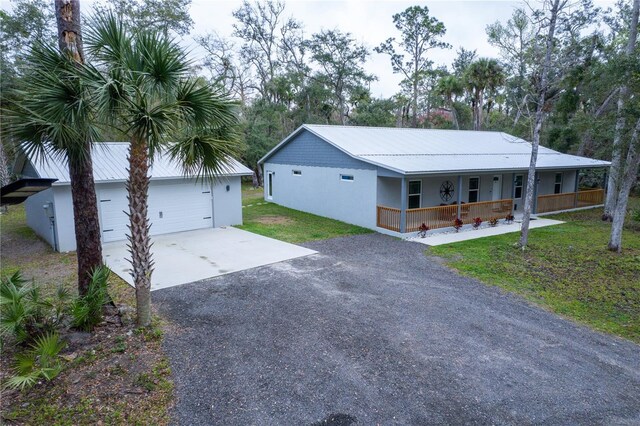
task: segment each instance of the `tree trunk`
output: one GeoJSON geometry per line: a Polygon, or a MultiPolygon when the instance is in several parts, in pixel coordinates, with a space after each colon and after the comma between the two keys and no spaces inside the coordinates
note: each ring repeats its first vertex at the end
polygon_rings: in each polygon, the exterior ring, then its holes
{"type": "Polygon", "coordinates": [[[560,0],[554,0],[551,12],[549,30],[546,41],[545,59],[543,65],[540,82],[538,101],[536,108],[535,123],[532,141],[532,150],[527,180],[527,186],[519,245],[524,249],[528,243],[528,239],[530,218],[534,201],[534,191],[536,183],[536,166],[541,132],[543,121],[543,112],[547,89],[548,72],[550,67],[556,23],[560,5],[560,0]]]}
{"type": "Polygon", "coordinates": [[[0,186],[4,186],[8,184],[10,180],[10,175],[6,156],[3,143],[0,142],[0,186]]]}
{"type": "Polygon", "coordinates": [[[456,110],[452,99],[449,99],[449,104],[452,114],[453,123],[456,130],[460,130],[459,125],[459,123],[456,110]]]}
{"type": "Polygon", "coordinates": [[[418,76],[417,71],[414,77],[413,87],[412,100],[412,128],[417,128],[417,121],[418,99],[418,76]]]}
{"type": "Polygon", "coordinates": [[[626,169],[623,174],[622,181],[616,194],[615,209],[612,213],[613,215],[613,220],[610,238],[608,245],[608,249],[612,251],[621,252],[622,248],[622,233],[627,210],[628,199],[631,190],[637,178],[638,167],[640,167],[640,119],[638,119],[632,135],[630,145],[627,154],[626,169]]]}
{"type": "MultiPolygon", "coordinates": [[[[628,94],[628,88],[625,84],[620,87],[617,109],[616,122],[613,142],[611,163],[607,187],[605,206],[603,217],[604,220],[611,220],[613,212],[617,210],[615,203],[618,199],[618,194],[623,172],[621,168],[622,153],[623,147],[621,141],[626,124],[626,120],[624,110],[625,101],[628,94]]],[[[640,9],[640,0],[634,0],[628,42],[625,54],[628,56],[632,55],[636,46],[638,24],[640,9]]]]}
{"type": "MultiPolygon", "coordinates": [[[[93,270],[102,264],[102,253],[100,228],[91,154],[91,143],[84,140],[83,153],[79,158],[68,158],[76,240],[76,249],[78,265],[78,290],[80,295],[86,295],[93,270]]],[[[59,48],[78,64],[84,63],[81,29],[81,18],[79,0],[55,0],[55,8],[57,24],[59,48]]]]}
{"type": "Polygon", "coordinates": [[[131,142],[129,154],[129,176],[126,186],[129,197],[130,236],[129,236],[132,271],[136,294],[137,324],[143,328],[151,324],[151,296],[150,292],[153,263],[151,257],[151,243],[149,235],[149,222],[147,214],[148,206],[148,193],[149,181],[148,170],[149,166],[148,157],[148,146],[146,140],[141,137],[134,137],[131,142]]]}

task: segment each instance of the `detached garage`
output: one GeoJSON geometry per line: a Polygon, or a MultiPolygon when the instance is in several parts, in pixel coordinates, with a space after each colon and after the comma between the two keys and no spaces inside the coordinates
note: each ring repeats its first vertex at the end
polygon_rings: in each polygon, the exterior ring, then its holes
{"type": "MultiPolygon", "coordinates": [[[[148,213],[151,224],[150,233],[156,235],[199,229],[242,224],[241,187],[241,176],[252,175],[251,170],[231,158],[225,172],[214,183],[184,176],[180,167],[168,158],[157,155],[150,172],[151,176],[148,203],[148,213]]],[[[26,202],[27,224],[58,252],[75,251],[74,221],[69,174],[66,162],[58,158],[48,158],[43,161],[39,158],[24,158],[17,164],[16,171],[24,177],[57,178],[51,188],[28,198],[26,202]]],[[[127,159],[129,143],[98,143],[92,154],[100,223],[103,243],[125,240],[128,229],[128,201],[125,187],[128,163],[127,159]]]]}

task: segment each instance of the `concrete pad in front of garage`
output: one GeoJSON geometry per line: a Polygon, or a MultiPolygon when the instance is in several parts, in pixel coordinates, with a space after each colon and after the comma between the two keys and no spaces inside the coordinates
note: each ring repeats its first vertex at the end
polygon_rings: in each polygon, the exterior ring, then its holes
{"type": "MultiPolygon", "coordinates": [[[[213,228],[153,236],[152,257],[154,264],[151,290],[162,289],[234,272],[283,261],[316,253],[315,251],[302,247],[231,227],[225,228],[213,228]]],[[[132,286],[133,282],[131,274],[130,256],[127,245],[128,240],[103,244],[103,254],[106,264],[118,275],[132,286]]]]}

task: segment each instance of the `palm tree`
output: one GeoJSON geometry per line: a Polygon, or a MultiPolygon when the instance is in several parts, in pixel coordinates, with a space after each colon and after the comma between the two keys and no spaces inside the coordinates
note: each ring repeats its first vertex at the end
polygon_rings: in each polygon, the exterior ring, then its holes
{"type": "Polygon", "coordinates": [[[459,123],[456,110],[453,102],[454,96],[458,96],[462,94],[464,90],[462,83],[455,75],[448,75],[439,79],[436,86],[436,91],[445,98],[447,105],[451,110],[455,128],[459,131],[459,123]]]}
{"type": "Polygon", "coordinates": [[[504,83],[505,78],[503,69],[495,59],[481,58],[469,65],[464,75],[465,85],[472,95],[472,103],[474,130],[481,130],[482,126],[482,118],[483,100],[484,94],[487,89],[494,90],[504,83]]]}
{"type": "Polygon", "coordinates": [[[72,56],[58,51],[51,47],[39,44],[35,46],[26,63],[26,72],[19,84],[15,98],[16,100],[4,114],[9,124],[6,128],[8,139],[18,142],[27,155],[38,154],[41,159],[51,154],[65,158],[68,164],[74,217],[78,265],[78,290],[81,295],[86,294],[93,270],[102,264],[102,251],[91,155],[91,144],[98,139],[98,131],[93,121],[93,112],[89,93],[78,77],[78,64],[72,56]]]}
{"type": "Polygon", "coordinates": [[[235,131],[237,122],[233,103],[216,91],[202,79],[193,76],[191,66],[183,49],[176,42],[165,35],[148,29],[141,29],[135,32],[129,30],[111,14],[96,18],[85,37],[87,51],[91,56],[93,65],[85,67],[84,77],[96,92],[99,114],[105,122],[121,130],[129,139],[129,174],[126,186],[129,197],[130,232],[129,236],[132,270],[136,291],[137,319],[139,326],[148,326],[150,322],[150,290],[153,265],[147,213],[147,197],[150,177],[149,169],[156,154],[169,155],[183,166],[185,174],[211,179],[225,171],[229,157],[239,154],[240,145],[235,131]]]}

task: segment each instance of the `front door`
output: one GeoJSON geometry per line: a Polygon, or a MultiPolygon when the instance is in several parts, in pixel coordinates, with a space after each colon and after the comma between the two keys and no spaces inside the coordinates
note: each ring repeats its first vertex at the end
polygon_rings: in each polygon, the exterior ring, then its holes
{"type": "Polygon", "coordinates": [[[493,178],[492,196],[492,200],[494,201],[502,199],[502,176],[500,175],[495,175],[493,178]]]}
{"type": "Polygon", "coordinates": [[[268,172],[267,181],[267,199],[271,200],[273,196],[273,177],[274,173],[272,172],[268,172]]]}

